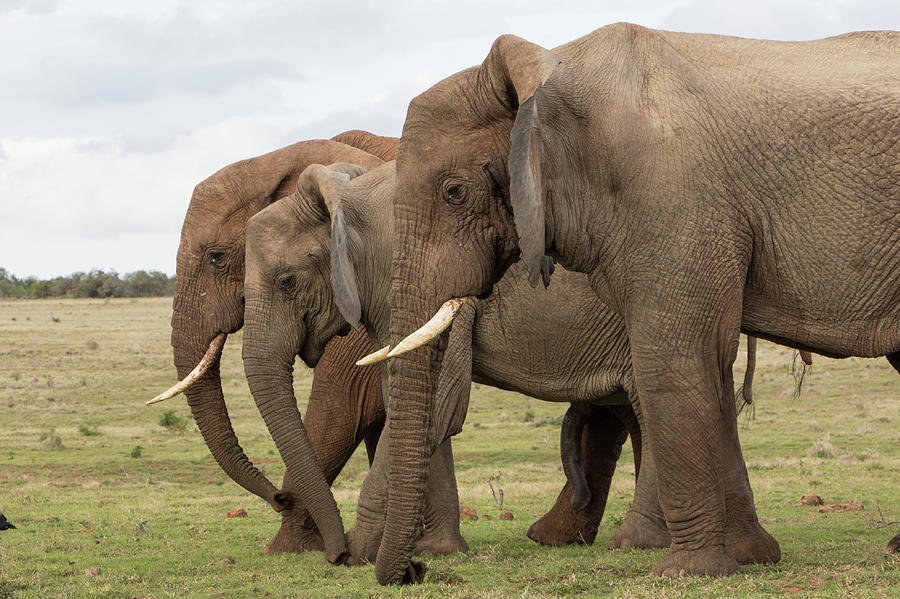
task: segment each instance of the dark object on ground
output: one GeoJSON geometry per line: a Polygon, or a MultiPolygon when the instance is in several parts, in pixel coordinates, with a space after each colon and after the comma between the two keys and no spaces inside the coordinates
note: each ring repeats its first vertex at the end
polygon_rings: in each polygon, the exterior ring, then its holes
{"type": "Polygon", "coordinates": [[[12,529],[16,529],[16,527],[6,519],[2,512],[0,512],[0,531],[5,530],[12,529]]]}
{"type": "Polygon", "coordinates": [[[807,506],[819,506],[824,505],[823,499],[820,495],[816,494],[809,493],[802,495],[800,501],[800,505],[807,506]]]}
{"type": "Polygon", "coordinates": [[[891,539],[888,544],[886,549],[886,553],[891,554],[900,554],[900,533],[899,533],[891,539]]]}

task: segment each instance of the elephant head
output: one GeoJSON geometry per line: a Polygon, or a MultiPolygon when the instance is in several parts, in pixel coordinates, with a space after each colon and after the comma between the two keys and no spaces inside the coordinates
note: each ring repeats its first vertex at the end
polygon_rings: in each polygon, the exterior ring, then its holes
{"type": "MultiPolygon", "coordinates": [[[[346,246],[357,242],[346,222],[354,220],[354,215],[344,211],[339,200],[351,178],[366,172],[363,167],[342,162],[328,167],[313,165],[305,170],[298,181],[297,192],[256,214],[247,224],[243,360],[250,389],[282,457],[299,496],[315,521],[326,543],[326,553],[333,562],[343,549],[343,543],[328,547],[328,538],[342,534],[334,500],[307,436],[293,391],[293,365],[297,355],[310,367],[315,367],[332,337],[345,334],[360,321],[361,311],[358,286],[365,285],[365,278],[358,281],[346,246]]],[[[386,220],[390,212],[383,210],[386,220]]]]}
{"type": "MultiPolygon", "coordinates": [[[[204,361],[209,367],[185,391],[194,419],[216,461],[235,482],[268,502],[278,511],[282,508],[275,499],[275,487],[255,468],[242,449],[232,428],[224,400],[218,366],[218,359],[226,336],[240,329],[243,323],[244,231],[247,220],[258,211],[295,190],[297,177],[311,163],[352,160],[369,166],[382,162],[368,153],[335,141],[315,140],[301,142],[262,156],[239,162],[224,168],[196,186],[184,222],[177,260],[177,283],[173,306],[171,339],[179,378],[185,378],[198,362],[204,361]]],[[[386,138],[373,137],[370,141],[386,148],[386,138]]],[[[364,142],[363,132],[349,132],[354,140],[364,142]]]]}
{"type": "MultiPolygon", "coordinates": [[[[541,128],[536,115],[542,85],[553,74],[559,61],[552,52],[508,34],[497,39],[483,64],[448,78],[411,101],[398,150],[396,196],[394,201],[393,274],[391,294],[391,343],[395,346],[420,325],[446,300],[473,295],[485,298],[507,267],[518,258],[520,245],[533,284],[540,280],[548,281],[552,263],[544,257],[544,215],[539,193],[541,128]]],[[[391,496],[385,533],[376,564],[376,575],[380,583],[404,582],[421,517],[423,481],[428,457],[438,440],[428,438],[433,397],[441,360],[437,343],[431,343],[412,354],[395,356],[390,365],[390,427],[394,444],[390,473],[391,496]]]]}

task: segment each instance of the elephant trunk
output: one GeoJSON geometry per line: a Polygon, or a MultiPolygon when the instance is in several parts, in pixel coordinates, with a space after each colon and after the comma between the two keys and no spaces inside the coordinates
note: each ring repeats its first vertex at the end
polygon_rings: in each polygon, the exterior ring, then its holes
{"type": "MultiPolygon", "coordinates": [[[[242,449],[232,427],[224,398],[220,375],[218,357],[207,371],[185,392],[192,415],[214,459],[230,478],[247,490],[270,503],[277,510],[281,510],[274,501],[275,487],[252,463],[242,449]]],[[[200,309],[193,310],[186,306],[180,295],[176,294],[172,326],[172,341],[175,365],[180,379],[185,378],[203,357],[210,343],[209,339],[204,338],[200,325],[200,309]]]]}
{"type": "MultiPolygon", "coordinates": [[[[266,327],[255,325],[249,318],[244,331],[243,356],[245,371],[251,392],[267,427],[274,440],[292,481],[296,493],[313,519],[322,536],[327,560],[332,563],[341,563],[346,557],[347,548],[341,517],[327,479],[318,463],[301,417],[293,390],[293,359],[297,352],[291,352],[289,357],[283,356],[273,347],[266,327]]],[[[248,304],[247,313],[265,313],[265,309],[248,304]]],[[[278,493],[275,501],[287,501],[286,495],[278,493]]]]}
{"type": "MultiPolygon", "coordinates": [[[[389,493],[385,527],[376,562],[376,578],[382,584],[418,582],[423,573],[409,562],[415,545],[423,530],[424,496],[427,468],[434,443],[431,438],[433,401],[440,361],[436,338],[417,350],[393,358],[390,364],[388,416],[388,424],[392,445],[389,474],[389,493]]],[[[408,261],[394,260],[395,273],[392,288],[391,342],[394,347],[412,331],[428,320],[436,307],[429,302],[418,283],[424,278],[409,272],[408,261]]]]}

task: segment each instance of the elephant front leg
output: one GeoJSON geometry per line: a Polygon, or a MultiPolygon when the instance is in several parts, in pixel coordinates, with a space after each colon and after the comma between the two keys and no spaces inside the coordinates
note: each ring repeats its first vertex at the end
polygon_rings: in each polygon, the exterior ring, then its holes
{"type": "Polygon", "coordinates": [[[633,501],[624,521],[613,535],[608,544],[608,549],[631,548],[665,548],[671,546],[671,539],[659,501],[657,479],[656,465],[645,434],[633,412],[630,412],[630,419],[626,419],[625,424],[631,436],[635,457],[637,479],[633,501]]]}
{"type": "MultiPolygon", "coordinates": [[[[435,451],[431,459],[426,480],[427,485],[424,524],[422,535],[416,545],[415,553],[438,555],[468,550],[468,546],[459,529],[459,504],[453,467],[451,443],[447,438],[435,451]]],[[[356,565],[375,562],[384,531],[388,490],[388,474],[391,440],[386,426],[377,447],[372,467],[363,484],[358,502],[356,522],[346,535],[350,555],[349,565],[356,565]]]]}
{"type": "Polygon", "coordinates": [[[672,350],[659,352],[658,335],[651,345],[644,336],[630,334],[636,380],[649,440],[649,447],[656,465],[659,499],[672,540],[669,552],[654,568],[654,573],[664,576],[703,575],[720,576],[735,573],[739,564],[725,551],[726,500],[723,455],[722,380],[717,352],[703,349],[693,353],[675,345],[672,350]]]}
{"type": "Polygon", "coordinates": [[[442,555],[468,551],[468,545],[460,532],[459,504],[458,493],[455,477],[451,440],[447,439],[435,449],[430,463],[427,479],[425,525],[423,535],[416,544],[414,554],[442,555]]]}
{"type": "Polygon", "coordinates": [[[731,374],[730,369],[726,374],[723,404],[723,457],[726,469],[725,478],[726,520],[725,541],[727,553],[741,564],[759,563],[764,564],[773,564],[779,562],[782,554],[778,543],[759,523],[747,472],[739,440],[731,374]]]}
{"type": "Polygon", "coordinates": [[[551,510],[531,526],[526,533],[528,537],[542,545],[558,546],[572,544],[593,544],[606,506],[610,485],[621,450],[628,433],[623,423],[605,406],[584,405],[577,408],[584,421],[580,440],[581,448],[581,464],[591,499],[583,509],[575,509],[573,505],[571,481],[567,481],[551,510]]]}
{"type": "Polygon", "coordinates": [[[293,496],[293,485],[290,475],[286,472],[284,478],[282,488],[278,495],[292,505],[281,512],[282,520],[281,525],[276,535],[266,546],[263,553],[267,555],[281,553],[299,553],[307,551],[324,551],[324,545],[321,535],[309,513],[301,505],[294,505],[300,501],[293,496]]]}

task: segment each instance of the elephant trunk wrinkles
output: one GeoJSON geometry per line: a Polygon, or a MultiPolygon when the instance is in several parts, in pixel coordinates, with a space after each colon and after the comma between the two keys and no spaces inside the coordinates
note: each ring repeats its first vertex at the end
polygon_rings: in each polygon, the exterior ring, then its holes
{"type": "MultiPolygon", "coordinates": [[[[197,382],[185,391],[192,415],[214,459],[230,478],[248,491],[260,497],[279,509],[272,501],[276,488],[252,463],[242,449],[232,427],[223,394],[218,359],[197,382]]],[[[203,356],[210,340],[201,338],[199,309],[196,313],[181,312],[177,294],[173,319],[172,345],[179,378],[183,380],[203,356]]]]}
{"type": "MultiPolygon", "coordinates": [[[[424,496],[427,468],[434,440],[429,438],[431,434],[432,407],[439,366],[440,366],[436,339],[410,353],[393,358],[390,364],[388,422],[392,445],[389,474],[389,490],[385,529],[376,562],[376,576],[380,584],[413,582],[408,573],[413,570],[409,561],[417,541],[423,530],[424,496]]],[[[422,277],[410,276],[408,267],[397,268],[404,262],[395,260],[395,275],[392,292],[391,342],[393,346],[432,316],[435,306],[426,300],[419,285],[422,277]]]]}
{"type": "Polygon", "coordinates": [[[260,412],[285,464],[297,494],[314,521],[322,536],[327,560],[332,563],[338,563],[345,559],[347,550],[342,521],[328,481],[318,463],[301,417],[293,391],[293,354],[290,360],[273,356],[271,352],[263,349],[269,341],[265,337],[268,332],[265,327],[256,326],[249,321],[245,329],[243,355],[245,370],[249,386],[260,412]]]}

